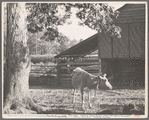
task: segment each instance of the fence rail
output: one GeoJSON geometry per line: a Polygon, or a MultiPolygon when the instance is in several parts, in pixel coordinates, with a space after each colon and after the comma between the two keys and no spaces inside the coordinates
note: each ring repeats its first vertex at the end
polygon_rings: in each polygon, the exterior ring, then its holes
{"type": "Polygon", "coordinates": [[[68,69],[67,64],[71,65],[70,66],[69,70],[72,71],[76,68],[79,67],[83,69],[92,74],[97,75],[99,74],[99,66],[98,57],[86,57],[82,58],[80,59],[82,60],[75,62],[75,58],[68,63],[67,60],[63,59],[62,61],[61,59],[58,65],[58,79],[59,85],[66,87],[71,87],[72,85],[71,78],[72,76],[71,77],[71,73],[68,72],[68,69]]]}
{"type": "MultiPolygon", "coordinates": [[[[82,62],[78,63],[69,63],[73,66],[84,66],[91,65],[89,66],[94,65],[98,65],[100,63],[96,62],[82,62]]],[[[67,63],[61,63],[58,65],[63,66],[67,65],[67,63]]]]}
{"type": "Polygon", "coordinates": [[[42,65],[36,64],[38,65],[31,65],[31,68],[30,75],[34,76],[35,74],[36,76],[39,75],[39,76],[46,75],[51,75],[49,76],[54,75],[54,76],[57,75],[57,70],[56,69],[57,65],[42,65]]]}

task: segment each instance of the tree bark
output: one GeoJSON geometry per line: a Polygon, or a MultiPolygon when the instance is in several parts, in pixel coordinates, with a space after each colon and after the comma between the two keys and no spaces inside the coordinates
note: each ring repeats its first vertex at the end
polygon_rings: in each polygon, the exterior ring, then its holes
{"type": "MultiPolygon", "coordinates": [[[[32,113],[30,110],[36,110],[39,114],[42,109],[42,108],[34,103],[30,95],[29,90],[29,83],[30,63],[29,49],[27,45],[27,30],[26,15],[25,3],[7,3],[7,37],[8,38],[4,39],[6,48],[4,52],[6,53],[4,57],[5,57],[6,60],[4,64],[4,82],[3,107],[3,113],[9,114],[14,113],[20,113],[22,114],[27,113],[32,113]],[[25,109],[30,109],[29,112],[25,109]]],[[[32,112],[35,113],[37,112],[32,112]]]]}

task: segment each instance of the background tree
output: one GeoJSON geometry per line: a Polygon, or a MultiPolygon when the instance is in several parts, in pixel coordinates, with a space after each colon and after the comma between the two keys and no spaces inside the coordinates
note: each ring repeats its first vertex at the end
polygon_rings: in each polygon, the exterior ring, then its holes
{"type": "Polygon", "coordinates": [[[39,32],[36,34],[32,33],[29,34],[28,45],[30,50],[30,54],[33,55],[35,55],[37,51],[37,54],[45,55],[46,54],[58,54],[63,51],[74,45],[73,43],[75,43],[76,39],[74,42],[69,39],[69,38],[62,34],[59,35],[59,37],[56,37],[55,40],[50,40],[50,37],[48,36],[44,36],[43,34],[45,33],[42,33],[42,35],[40,34],[40,36],[38,34],[41,33],[39,32]],[[39,37],[41,36],[43,37],[39,37]]]}
{"type": "Polygon", "coordinates": [[[59,53],[64,51],[65,50],[69,48],[70,44],[69,44],[71,40],[69,38],[62,34],[60,34],[60,36],[57,40],[57,46],[55,46],[55,54],[59,54],[59,53]]]}
{"type": "Polygon", "coordinates": [[[84,40],[82,40],[82,39],[78,41],[79,40],[74,39],[70,41],[70,45],[69,46],[71,47],[84,40]]]}
{"type": "Polygon", "coordinates": [[[44,34],[45,40],[49,40],[51,41],[56,39],[54,38],[59,36],[59,33],[57,27],[59,25],[63,25],[66,21],[66,19],[70,18],[70,14],[71,14],[70,10],[70,6],[68,4],[62,3],[27,3],[26,6],[27,6],[28,14],[27,18],[28,22],[28,31],[32,33],[37,33],[37,32],[45,30],[44,34]],[[46,38],[50,38],[51,39],[46,39],[46,38]],[[61,11],[61,13],[58,12],[61,11]]]}
{"type": "MultiPolygon", "coordinates": [[[[36,39],[42,39],[40,43],[40,44],[36,45],[38,46],[38,51],[42,51],[38,54],[50,53],[53,54],[57,54],[64,50],[68,48],[65,44],[62,44],[69,39],[65,37],[67,36],[61,35],[58,31],[58,30],[57,26],[60,25],[64,24],[66,21],[66,19],[70,18],[70,13],[71,15],[70,8],[70,7],[72,7],[65,3],[27,3],[26,6],[27,6],[28,14],[27,18],[28,22],[28,30],[30,34],[38,34],[39,32],[43,32],[43,34],[38,38],[36,39]],[[55,42],[57,43],[59,44],[55,44],[55,42]],[[59,12],[60,10],[60,14],[59,12]]],[[[30,44],[31,43],[33,43],[31,38],[30,44]]],[[[35,45],[35,40],[34,42],[34,47],[35,45]]],[[[34,49],[31,47],[30,47],[30,49],[34,49]]],[[[33,45],[29,45],[31,46],[33,45]]],[[[39,44],[39,41],[38,42],[39,44]]]]}
{"type": "Polygon", "coordinates": [[[37,44],[37,41],[38,39],[36,34],[29,34],[27,43],[28,43],[29,51],[30,51],[30,54],[34,54],[35,55],[35,54],[38,54],[36,53],[36,48],[38,44],[37,44]],[[37,45],[36,45],[37,44],[37,45]]]}

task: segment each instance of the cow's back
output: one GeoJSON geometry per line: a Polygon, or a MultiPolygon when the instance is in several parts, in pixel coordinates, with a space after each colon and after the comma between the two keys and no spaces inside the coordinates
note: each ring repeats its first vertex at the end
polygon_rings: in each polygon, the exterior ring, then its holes
{"type": "Polygon", "coordinates": [[[87,87],[91,84],[92,84],[92,81],[89,73],[84,70],[80,68],[77,68],[73,71],[72,76],[72,84],[73,88],[79,88],[84,87],[82,88],[87,87]]]}
{"type": "Polygon", "coordinates": [[[72,84],[73,88],[79,88],[81,85],[81,81],[82,77],[80,72],[76,71],[73,71],[72,76],[72,84]]]}
{"type": "Polygon", "coordinates": [[[72,76],[72,84],[73,88],[76,88],[87,87],[91,84],[92,80],[91,82],[91,77],[90,76],[87,72],[80,68],[77,68],[73,71],[72,76]]]}

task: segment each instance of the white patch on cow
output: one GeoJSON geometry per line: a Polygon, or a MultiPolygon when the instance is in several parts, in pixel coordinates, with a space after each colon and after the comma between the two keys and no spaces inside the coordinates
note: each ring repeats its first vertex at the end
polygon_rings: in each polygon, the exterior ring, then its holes
{"type": "Polygon", "coordinates": [[[103,80],[106,80],[105,85],[106,83],[107,88],[108,86],[110,90],[111,89],[113,88],[106,77],[106,74],[104,74],[102,78],[102,76],[99,77],[103,80]]]}
{"type": "Polygon", "coordinates": [[[109,89],[112,89],[112,87],[108,80],[107,79],[105,83],[107,87],[108,85],[109,89]]]}

